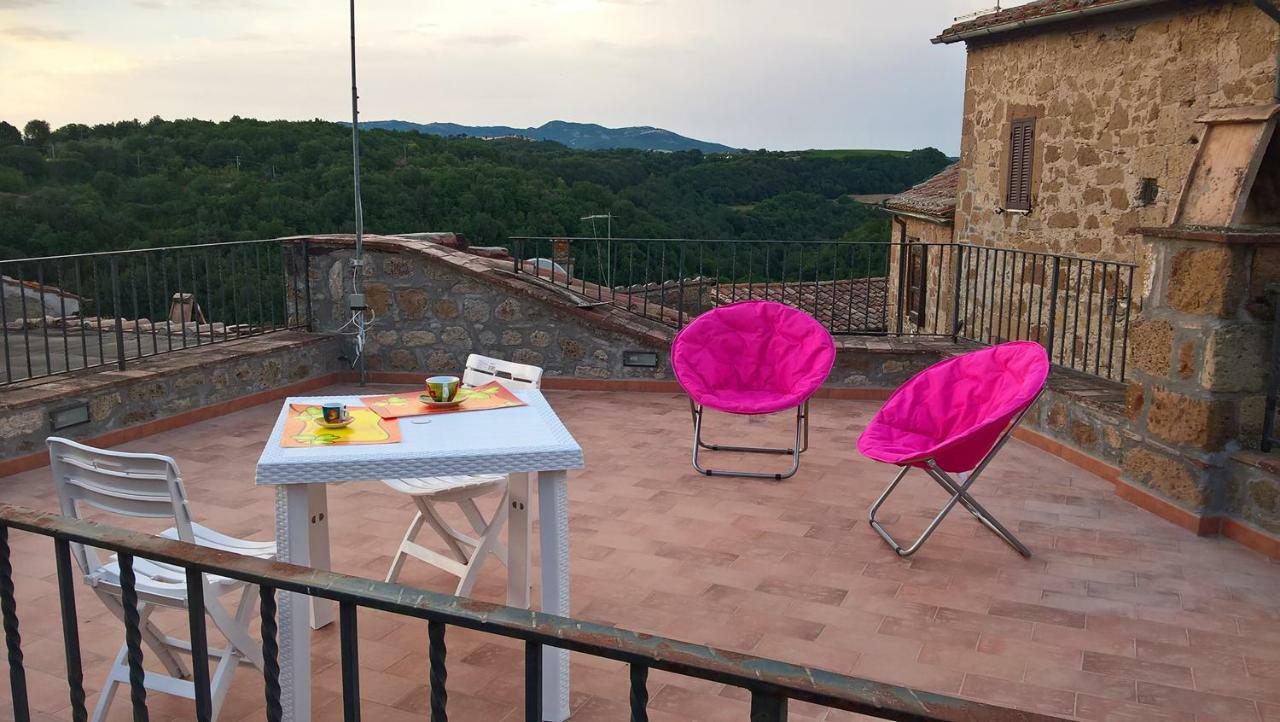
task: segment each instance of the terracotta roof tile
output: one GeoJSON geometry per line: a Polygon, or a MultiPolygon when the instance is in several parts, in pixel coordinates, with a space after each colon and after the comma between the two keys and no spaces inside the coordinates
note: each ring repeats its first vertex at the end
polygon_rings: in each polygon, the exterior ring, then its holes
{"type": "Polygon", "coordinates": [[[952,217],[955,213],[958,184],[958,163],[953,163],[934,176],[904,192],[889,198],[883,203],[887,209],[911,212],[946,218],[952,217]]]}
{"type": "MultiPolygon", "coordinates": [[[[933,39],[933,43],[949,43],[959,41],[962,34],[972,31],[1012,24],[1008,31],[1018,30],[1023,28],[1016,24],[1034,20],[1040,23],[1043,19],[1066,20],[1066,14],[1081,10],[1092,10],[1099,12],[1122,10],[1132,5],[1131,0],[1036,0],[1028,3],[953,24],[933,39]],[[1053,16],[1065,16],[1060,19],[1053,16]]],[[[1159,4],[1169,4],[1173,0],[1165,0],[1159,4]]]]}

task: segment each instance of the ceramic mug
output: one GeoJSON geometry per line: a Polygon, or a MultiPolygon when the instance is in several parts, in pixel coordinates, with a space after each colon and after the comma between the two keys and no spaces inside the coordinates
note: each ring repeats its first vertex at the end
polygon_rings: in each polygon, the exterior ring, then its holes
{"type": "Polygon", "coordinates": [[[343,422],[347,417],[347,412],[346,405],[340,402],[327,402],[322,405],[322,417],[326,423],[334,424],[343,422]]]}
{"type": "Polygon", "coordinates": [[[453,401],[456,397],[461,385],[461,380],[455,376],[435,376],[426,379],[427,394],[436,402],[446,402],[453,401]]]}

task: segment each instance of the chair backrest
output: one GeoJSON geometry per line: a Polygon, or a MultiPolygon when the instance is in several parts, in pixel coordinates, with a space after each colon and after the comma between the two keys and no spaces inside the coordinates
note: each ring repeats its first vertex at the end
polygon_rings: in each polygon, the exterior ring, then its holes
{"type": "Polygon", "coordinates": [[[970,471],[984,458],[1006,430],[1035,400],[1043,388],[1049,372],[1049,360],[1044,348],[1033,341],[1015,341],[979,350],[937,363],[914,376],[893,393],[858,440],[858,449],[871,458],[890,463],[915,463],[932,458],[946,472],[970,471]]]}
{"type": "MultiPolygon", "coordinates": [[[[48,437],[47,442],[50,455],[50,465],[63,516],[80,519],[79,505],[83,504],[107,512],[133,518],[172,519],[180,540],[195,543],[185,492],[176,462],[170,457],[155,454],[122,452],[100,449],[59,437],[48,437]]],[[[84,573],[88,574],[100,567],[101,563],[94,551],[74,542],[71,548],[84,573]]]]}
{"type": "Polygon", "coordinates": [[[795,307],[771,301],[748,301],[721,306],[700,315],[679,332],[672,345],[671,364],[678,381],[696,399],[705,392],[724,391],[766,391],[806,398],[824,382],[834,365],[835,355],[834,341],[824,326],[809,314],[795,307]]]}
{"type": "Polygon", "coordinates": [[[478,387],[496,380],[509,389],[515,390],[540,388],[544,369],[532,365],[522,364],[475,354],[470,354],[467,359],[466,366],[462,381],[465,386],[478,387]]]}

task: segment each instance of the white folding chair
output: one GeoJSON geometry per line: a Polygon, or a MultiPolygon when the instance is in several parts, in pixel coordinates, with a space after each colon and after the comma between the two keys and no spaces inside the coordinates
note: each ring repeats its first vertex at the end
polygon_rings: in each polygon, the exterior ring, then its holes
{"type": "MultiPolygon", "coordinates": [[[[259,558],[275,558],[275,543],[248,541],[230,537],[194,523],[189,513],[183,483],[174,459],[163,455],[102,450],[62,438],[48,437],[52,473],[63,515],[80,519],[79,504],[128,517],[174,520],[175,525],[158,536],[259,558]]],[[[146,671],[143,685],[154,691],[195,699],[195,686],[190,671],[174,650],[191,653],[191,642],[167,636],[150,620],[153,612],[161,608],[187,608],[186,578],[184,568],[135,558],[133,563],[141,637],[168,674],[146,671]]],[[[263,659],[260,647],[247,628],[255,605],[257,585],[208,574],[202,576],[205,612],[228,643],[223,649],[209,649],[209,658],[218,661],[210,679],[213,718],[217,716],[238,664],[247,661],[262,670],[263,659]],[[221,598],[236,591],[240,594],[233,612],[222,605],[221,598]]],[[[104,562],[94,548],[73,542],[70,548],[87,582],[111,612],[124,621],[120,571],[114,554],[104,562]]],[[[93,714],[94,722],[103,721],[118,687],[130,684],[126,645],[122,645],[108,674],[93,714]]]]}
{"type": "MultiPolygon", "coordinates": [[[[382,480],[388,487],[411,496],[417,510],[391,563],[386,580],[393,583],[398,578],[406,558],[412,556],[461,578],[454,593],[459,596],[469,596],[487,556],[494,556],[505,566],[507,562],[506,548],[500,541],[500,535],[507,522],[508,512],[507,476],[502,474],[473,475],[382,480]],[[448,502],[457,503],[476,536],[468,534],[448,523],[434,505],[448,502]],[[445,542],[448,555],[423,547],[416,540],[424,524],[431,527],[445,542]],[[475,502],[475,498],[499,490],[504,493],[491,519],[486,520],[475,502]]],[[[497,380],[509,389],[540,388],[543,370],[538,367],[471,354],[467,359],[462,385],[468,389],[497,380]]]]}

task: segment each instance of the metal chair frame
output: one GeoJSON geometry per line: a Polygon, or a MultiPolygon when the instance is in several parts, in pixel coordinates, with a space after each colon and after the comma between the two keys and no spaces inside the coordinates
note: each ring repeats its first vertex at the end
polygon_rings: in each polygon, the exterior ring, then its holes
{"type": "Polygon", "coordinates": [[[727,445],[704,442],[702,438],[703,406],[690,399],[690,405],[694,428],[694,445],[692,455],[693,466],[699,473],[709,476],[730,476],[782,480],[794,476],[800,466],[800,455],[808,449],[809,437],[809,400],[796,407],[796,421],[795,444],[790,448],[768,447],[754,447],[727,445]],[[699,461],[699,449],[716,451],[787,455],[792,456],[792,465],[786,473],[724,470],[705,468],[699,461]]]}
{"type": "Polygon", "coordinates": [[[915,554],[956,505],[960,504],[980,522],[1025,558],[1029,558],[1033,553],[1004,526],[969,493],[969,489],[1008,440],[1026,413],[1036,403],[1034,398],[1011,422],[994,445],[972,471],[958,474],[958,480],[939,467],[934,458],[922,459],[926,466],[924,470],[929,476],[952,496],[915,541],[905,548],[888,533],[876,518],[878,511],[908,472],[913,468],[913,464],[903,465],[893,480],[868,511],[868,523],[894,551],[899,556],[905,558],[915,554]]]}

